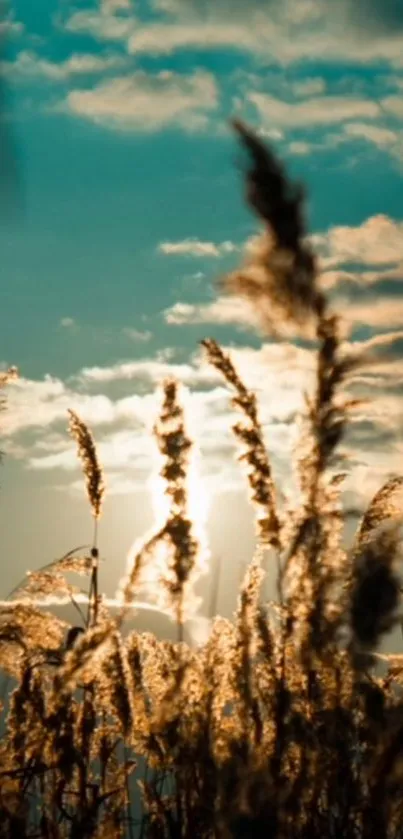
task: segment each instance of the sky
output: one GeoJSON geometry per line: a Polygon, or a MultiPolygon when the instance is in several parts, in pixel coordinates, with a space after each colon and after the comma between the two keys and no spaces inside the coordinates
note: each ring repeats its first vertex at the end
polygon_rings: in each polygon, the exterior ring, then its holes
{"type": "MultiPolygon", "coordinates": [[[[0,223],[1,278],[0,365],[18,365],[21,377],[8,388],[9,407],[1,419],[1,448],[7,453],[1,472],[0,507],[1,540],[0,597],[5,597],[24,575],[76,546],[91,542],[92,525],[73,442],[67,434],[67,409],[76,410],[92,429],[106,473],[107,492],[100,532],[103,589],[112,596],[133,542],[151,529],[154,516],[149,481],[155,471],[155,445],[150,434],[162,396],[158,390],[164,377],[174,375],[182,382],[188,427],[200,451],[200,498],[209,497],[207,528],[213,562],[222,562],[217,608],[226,615],[234,609],[239,576],[253,549],[253,518],[230,427],[234,419],[230,395],[217,374],[205,365],[198,342],[211,335],[229,351],[247,385],[258,393],[265,433],[278,485],[288,488],[303,392],[312,384],[314,359],[308,347],[291,338],[280,341],[259,333],[253,314],[236,301],[220,296],[216,280],[239,263],[259,227],[245,206],[238,148],[228,123],[234,115],[244,118],[283,158],[291,175],[306,184],[308,229],[320,258],[321,280],[344,318],[351,343],[368,350],[371,360],[356,377],[353,394],[368,400],[355,415],[344,447],[350,459],[345,503],[362,510],[383,480],[402,469],[403,229],[403,7],[400,0],[265,0],[104,0],[94,3],[65,0],[14,0],[0,21],[3,44],[0,69],[3,92],[3,174],[15,172],[12,206],[3,201],[0,223]]],[[[204,609],[208,609],[212,591],[204,580],[204,609]]]]}

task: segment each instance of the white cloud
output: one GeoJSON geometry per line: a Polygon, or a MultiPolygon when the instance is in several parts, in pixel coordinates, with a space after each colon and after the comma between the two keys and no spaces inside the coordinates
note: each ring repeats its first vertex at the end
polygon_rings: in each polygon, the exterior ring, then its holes
{"type": "Polygon", "coordinates": [[[349,119],[366,118],[376,118],[380,113],[380,108],[377,103],[368,99],[359,99],[351,97],[337,96],[326,96],[307,99],[301,102],[286,102],[264,93],[251,92],[248,99],[254,104],[262,120],[267,123],[285,128],[305,127],[313,125],[339,123],[349,119]]]}
{"type": "Polygon", "coordinates": [[[206,51],[218,48],[231,47],[253,51],[260,45],[260,49],[264,50],[264,44],[268,46],[275,31],[274,25],[268,21],[267,16],[261,16],[259,28],[230,20],[223,22],[214,20],[208,21],[187,21],[172,23],[157,23],[137,28],[132,34],[128,43],[129,51],[133,54],[140,54],[144,53],[157,55],[170,54],[180,49],[200,49],[206,51]]]}
{"type": "Polygon", "coordinates": [[[202,127],[208,115],[218,107],[218,93],[214,77],[207,72],[197,71],[190,75],[183,75],[168,71],[162,71],[154,75],[138,71],[130,75],[103,82],[91,89],[70,91],[63,105],[72,113],[97,123],[128,130],[147,131],[157,131],[169,124],[179,125],[190,130],[202,127]]]}
{"type": "MultiPolygon", "coordinates": [[[[351,326],[364,325],[378,330],[395,329],[403,325],[403,310],[388,291],[381,291],[383,283],[401,282],[403,277],[403,223],[382,215],[369,218],[357,227],[334,227],[324,234],[315,234],[309,237],[319,256],[321,286],[337,295],[335,302],[336,308],[344,313],[346,322],[351,326]],[[380,290],[375,306],[373,298],[357,297],[349,298],[341,295],[349,294],[352,288],[364,295],[374,285],[379,285],[380,290]],[[357,264],[357,270],[347,271],[339,267],[347,263],[357,264]],[[366,265],[380,266],[372,270],[365,270],[366,265]]],[[[262,311],[240,298],[225,295],[208,302],[192,303],[180,300],[163,312],[165,320],[170,325],[212,324],[236,326],[260,332],[262,311]]],[[[260,237],[252,237],[243,244],[246,251],[253,251],[255,244],[259,247],[260,237]]]]}
{"type": "Polygon", "coordinates": [[[154,387],[167,377],[174,376],[188,386],[198,385],[208,383],[218,377],[212,372],[202,371],[195,365],[191,363],[176,364],[166,360],[158,358],[154,359],[143,359],[136,361],[121,362],[110,367],[99,367],[83,368],[78,379],[83,383],[108,383],[118,381],[127,381],[150,384],[154,387]]]}
{"type": "MultiPolygon", "coordinates": [[[[148,428],[146,432],[143,427],[140,431],[135,432],[131,429],[109,432],[106,437],[97,443],[97,451],[104,470],[112,470],[116,473],[134,468],[139,472],[145,473],[150,472],[155,447],[148,428]]],[[[79,468],[75,445],[66,437],[63,447],[58,452],[48,453],[44,450],[39,455],[35,455],[29,458],[29,466],[34,469],[44,470],[61,469],[67,471],[73,471],[79,468]]],[[[142,479],[144,483],[144,473],[142,479]]]]}
{"type": "MultiPolygon", "coordinates": [[[[80,472],[74,444],[66,431],[51,431],[55,422],[66,424],[66,400],[94,429],[100,459],[106,471],[108,490],[121,493],[123,484],[128,488],[128,481],[144,488],[150,475],[155,469],[154,455],[157,447],[151,436],[152,427],[159,410],[161,395],[155,392],[155,384],[150,381],[148,392],[112,400],[103,393],[92,396],[69,389],[61,382],[47,379],[43,382],[25,381],[10,393],[9,421],[6,431],[16,443],[24,438],[23,431],[36,432],[36,439],[23,448],[14,447],[15,457],[26,455],[29,468],[42,471],[61,470],[67,473],[80,472]],[[108,479],[109,472],[113,476],[112,487],[108,479]]],[[[231,351],[233,359],[249,386],[253,387],[262,399],[261,416],[273,445],[278,449],[276,456],[281,457],[281,451],[292,444],[290,424],[295,413],[302,405],[301,385],[312,372],[312,357],[307,351],[287,345],[266,345],[257,351],[246,347],[231,351]],[[289,374],[280,381],[279,374],[286,365],[289,374]]],[[[181,378],[196,389],[184,394],[187,422],[203,455],[203,472],[208,479],[225,472],[227,481],[237,483],[241,474],[233,456],[235,448],[230,426],[237,416],[220,376],[203,359],[195,357],[188,366],[191,372],[181,378]]],[[[176,365],[170,365],[169,375],[184,374],[176,365]]],[[[111,380],[110,371],[102,378],[111,380]]],[[[71,479],[76,486],[76,476],[72,475],[71,479]]]]}
{"type": "Polygon", "coordinates": [[[284,138],[284,132],[279,130],[278,128],[272,128],[260,126],[256,127],[256,132],[260,137],[272,140],[280,140],[284,138]]]}
{"type": "MultiPolygon", "coordinates": [[[[354,356],[356,354],[363,372],[367,376],[380,377],[380,381],[384,384],[385,388],[389,388],[390,381],[401,381],[403,374],[402,354],[403,348],[403,330],[398,330],[385,333],[377,334],[366,340],[362,341],[353,341],[350,345],[350,350],[354,356]]],[[[358,371],[352,375],[359,375],[358,371]]]]}
{"type": "Polygon", "coordinates": [[[394,129],[377,124],[372,125],[365,123],[351,123],[344,126],[344,133],[337,138],[337,142],[347,142],[353,140],[363,140],[368,143],[389,154],[392,158],[396,158],[400,162],[403,158],[403,142],[400,130],[394,129]]]}
{"type": "Polygon", "coordinates": [[[403,118],[403,96],[399,95],[400,96],[390,96],[383,99],[382,104],[383,108],[389,113],[398,118],[403,118]]]}
{"type": "MultiPolygon", "coordinates": [[[[242,470],[234,459],[237,450],[230,428],[237,415],[221,376],[207,364],[203,356],[195,355],[185,364],[176,364],[166,359],[143,359],[109,367],[87,368],[68,383],[49,377],[41,381],[21,380],[9,385],[9,410],[4,416],[5,430],[14,456],[25,460],[28,467],[43,472],[65,472],[64,487],[82,487],[75,447],[67,432],[67,408],[73,408],[93,427],[101,461],[106,471],[108,493],[114,494],[146,490],[148,478],[155,472],[155,445],[150,434],[161,403],[161,394],[154,389],[166,376],[176,376],[192,390],[184,395],[188,427],[201,450],[203,474],[211,492],[222,491],[222,487],[246,490],[246,482],[242,482],[242,470]],[[119,393],[129,394],[117,397],[108,386],[120,381],[119,393]]],[[[290,463],[296,438],[295,416],[303,407],[303,392],[312,390],[315,374],[315,357],[311,350],[284,342],[263,344],[258,350],[247,346],[226,348],[246,385],[257,393],[261,421],[273,461],[273,469],[283,488],[292,489],[290,463]]],[[[397,384],[403,373],[401,358],[403,335],[403,330],[378,336],[365,342],[354,342],[355,351],[366,351],[369,363],[351,377],[351,385],[361,397],[372,397],[372,403],[358,411],[346,442],[353,459],[353,470],[373,465],[379,478],[393,469],[398,452],[402,397],[397,384]]],[[[367,495],[369,484],[360,486],[352,476],[354,492],[367,495]]]]}
{"type": "Polygon", "coordinates": [[[357,286],[364,289],[385,281],[393,281],[401,282],[403,278],[403,264],[391,268],[372,271],[365,270],[350,272],[338,269],[323,271],[320,278],[321,284],[324,289],[331,290],[337,289],[344,286],[345,288],[357,286]]]}
{"type": "Polygon", "coordinates": [[[387,128],[376,125],[370,125],[363,123],[350,123],[344,127],[345,133],[352,137],[356,137],[364,139],[372,143],[381,148],[388,147],[395,144],[399,138],[398,133],[388,128],[387,128]]]}
{"type": "Polygon", "coordinates": [[[329,268],[344,263],[351,263],[380,265],[386,263],[394,263],[403,261],[403,222],[394,220],[384,214],[379,214],[368,219],[356,227],[339,226],[333,228],[327,233],[312,236],[312,243],[318,248],[322,258],[323,268],[329,268]]]}
{"type": "Polygon", "coordinates": [[[237,250],[237,246],[233,243],[229,241],[225,241],[217,244],[210,241],[203,241],[196,239],[185,239],[185,240],[174,242],[163,242],[158,245],[158,250],[167,255],[180,255],[198,257],[219,257],[237,250]]]}
{"type": "Polygon", "coordinates": [[[115,15],[104,6],[104,10],[100,12],[85,10],[74,12],[63,25],[67,31],[79,34],[88,34],[101,40],[117,41],[124,40],[129,37],[134,30],[137,24],[136,20],[132,17],[123,17],[115,15]]]}
{"type": "Polygon", "coordinates": [[[131,0],[100,0],[100,8],[102,14],[112,14],[116,12],[123,11],[129,11],[133,8],[131,0]]]}
{"type": "Polygon", "coordinates": [[[292,84],[292,92],[297,97],[304,97],[317,96],[323,94],[326,89],[326,81],[322,78],[319,77],[315,78],[308,78],[297,81],[292,84]]]}
{"type": "Polygon", "coordinates": [[[340,302],[340,309],[346,321],[354,325],[364,325],[382,331],[396,329],[403,327],[403,306],[399,298],[392,298],[382,298],[376,301],[369,301],[347,302],[344,306],[340,302]]]}
{"type": "Polygon", "coordinates": [[[165,321],[171,325],[198,324],[231,324],[253,329],[258,328],[259,322],[258,316],[254,308],[245,301],[237,298],[227,297],[219,297],[210,303],[202,304],[190,304],[182,302],[178,302],[164,312],[165,321]]]}
{"type": "Polygon", "coordinates": [[[288,149],[289,153],[299,156],[304,156],[310,153],[312,148],[310,144],[304,141],[294,141],[289,144],[288,149]]]}
{"type": "Polygon", "coordinates": [[[69,407],[75,409],[85,421],[91,424],[99,424],[111,422],[115,416],[113,404],[109,398],[103,394],[92,396],[76,392],[59,379],[47,376],[42,380],[29,380],[21,378],[14,382],[10,391],[9,408],[2,423],[2,430],[5,435],[13,435],[23,430],[49,427],[56,422],[64,422],[67,427],[69,407]]]}
{"type": "MultiPolygon", "coordinates": [[[[136,27],[129,38],[129,50],[134,53],[169,54],[181,49],[213,50],[221,47],[250,52],[255,56],[270,56],[271,61],[286,65],[306,59],[313,61],[337,62],[351,59],[355,63],[370,64],[381,61],[396,66],[403,66],[403,39],[401,31],[392,34],[375,27],[357,35],[357,28],[345,24],[340,38],[340,20],[334,26],[327,6],[316,3],[315,13],[307,13],[307,5],[300,15],[301,4],[273,4],[262,12],[262,2],[253,4],[231,4],[231,13],[225,10],[222,4],[199,14],[194,4],[165,4],[165,10],[171,13],[171,18],[136,27]]],[[[320,90],[318,84],[314,91],[320,90]]]]}
{"type": "Polygon", "coordinates": [[[24,25],[21,21],[17,21],[13,19],[13,18],[10,14],[6,19],[0,22],[0,36],[4,36],[6,37],[11,36],[15,36],[23,33],[25,29],[24,25]]]}
{"type": "Polygon", "coordinates": [[[19,76],[29,78],[42,77],[54,81],[64,81],[75,76],[101,73],[107,70],[121,68],[127,63],[127,57],[115,55],[107,55],[103,56],[83,53],[72,54],[69,58],[61,62],[54,62],[39,56],[35,52],[21,51],[14,60],[1,62],[1,71],[14,79],[19,76]]]}

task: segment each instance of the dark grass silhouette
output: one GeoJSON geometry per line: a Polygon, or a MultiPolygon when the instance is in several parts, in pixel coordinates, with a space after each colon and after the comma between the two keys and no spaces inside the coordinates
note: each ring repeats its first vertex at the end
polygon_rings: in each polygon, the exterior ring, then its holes
{"type": "Polygon", "coordinates": [[[349,356],[340,339],[339,321],[319,285],[315,256],[306,242],[301,189],[290,184],[278,160],[244,124],[234,125],[246,155],[247,200],[264,225],[259,245],[239,269],[221,282],[226,293],[244,296],[259,312],[264,329],[279,333],[285,324],[312,336],[317,346],[315,390],[308,399],[298,463],[301,502],[294,510],[285,509],[275,485],[262,432],[256,398],[239,377],[230,359],[212,338],[203,342],[207,357],[226,380],[241,418],[235,428],[256,514],[256,547],[243,581],[233,622],[216,616],[206,643],[195,650],[182,641],[184,616],[191,606],[192,588],[199,569],[199,547],[187,509],[186,478],[191,447],[176,381],[165,382],[161,415],[154,429],[164,462],[162,470],[169,506],[166,523],[138,552],[121,586],[122,604],[119,614],[111,615],[98,588],[98,525],[105,485],[92,434],[74,413],[69,427],[77,442],[95,525],[92,550],[69,555],[30,576],[0,612],[0,668],[15,680],[0,750],[0,832],[4,837],[164,837],[310,839],[398,839],[403,836],[403,743],[403,657],[389,656],[380,677],[375,652],[383,634],[399,620],[400,594],[396,567],[401,552],[401,478],[391,480],[377,493],[359,527],[350,551],[342,547],[343,512],[340,498],[342,482],[339,449],[353,403],[348,393],[348,376],[358,360],[349,356]],[[152,567],[161,542],[167,546],[167,560],[156,576],[178,625],[178,642],[162,641],[147,632],[123,632],[130,604],[141,589],[143,571],[152,567]],[[70,627],[38,604],[38,598],[61,593],[74,601],[77,591],[67,580],[71,571],[88,579],[88,601],[82,631],[70,627]],[[277,575],[277,603],[265,603],[260,589],[269,562],[277,575]]]}

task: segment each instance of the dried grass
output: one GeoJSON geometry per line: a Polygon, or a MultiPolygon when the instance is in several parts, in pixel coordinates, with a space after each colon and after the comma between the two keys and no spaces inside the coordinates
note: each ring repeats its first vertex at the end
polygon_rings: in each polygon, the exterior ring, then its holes
{"type": "MultiPolygon", "coordinates": [[[[169,508],[166,522],[136,553],[121,588],[124,603],[117,619],[109,615],[98,589],[96,531],[89,555],[74,552],[30,575],[13,600],[0,606],[0,667],[14,679],[0,751],[0,835],[6,837],[129,837],[218,839],[269,836],[279,839],[401,839],[403,835],[403,796],[401,792],[403,757],[402,657],[376,657],[375,650],[382,637],[400,617],[400,587],[397,570],[401,549],[401,477],[388,482],[377,494],[363,518],[350,551],[342,547],[340,447],[351,407],[341,390],[353,363],[343,352],[338,321],[318,287],[314,257],[305,244],[301,190],[291,186],[278,160],[243,124],[235,125],[248,156],[247,199],[264,224],[261,247],[248,264],[223,282],[227,292],[243,296],[258,309],[268,330],[292,322],[295,329],[304,331],[308,321],[317,341],[316,385],[307,402],[298,461],[301,501],[297,511],[280,511],[255,396],[241,380],[231,360],[213,340],[203,341],[208,357],[235,393],[234,401],[243,418],[234,428],[244,461],[256,517],[259,544],[242,584],[233,622],[215,617],[207,642],[193,651],[182,640],[184,606],[197,578],[198,546],[188,514],[186,483],[190,445],[176,381],[165,382],[161,412],[155,428],[169,508]],[[142,572],[163,542],[166,562],[157,575],[179,625],[179,643],[160,641],[150,633],[125,635],[122,622],[141,585],[142,572]],[[72,571],[89,577],[89,611],[81,627],[67,627],[36,604],[36,597],[61,592],[73,598],[76,592],[64,576],[72,571]],[[278,566],[278,603],[264,604],[262,550],[274,550],[278,566]],[[381,678],[375,669],[381,660],[385,673],[381,678]]],[[[85,424],[71,411],[70,429],[78,445],[93,517],[99,520],[105,487],[93,437],[85,424]]]]}

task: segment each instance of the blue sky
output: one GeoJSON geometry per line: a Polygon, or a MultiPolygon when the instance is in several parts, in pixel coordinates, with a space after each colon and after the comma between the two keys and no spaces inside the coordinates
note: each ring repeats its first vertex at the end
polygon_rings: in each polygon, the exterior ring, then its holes
{"type": "MultiPolygon", "coordinates": [[[[2,294],[0,311],[1,363],[18,365],[22,379],[9,388],[9,410],[3,421],[3,447],[8,453],[2,479],[0,522],[7,555],[13,558],[0,578],[3,595],[24,573],[89,538],[90,528],[73,449],[65,431],[67,407],[75,408],[92,426],[104,461],[110,489],[102,532],[104,553],[111,557],[104,581],[110,592],[123,567],[128,547],[153,521],[146,481],[153,467],[149,430],[159,404],[153,392],[163,376],[174,372],[190,389],[189,406],[192,427],[201,446],[206,486],[219,491],[209,514],[212,551],[223,555],[228,574],[236,580],[250,548],[253,528],[229,430],[232,415],[225,389],[199,361],[198,341],[210,334],[230,348],[248,383],[259,392],[265,426],[279,480],[286,480],[302,386],[308,385],[313,368],[310,352],[290,342],[277,343],[258,333],[252,314],[218,295],[214,280],[241,260],[243,249],[258,228],[244,205],[238,150],[227,124],[232,115],[242,116],[280,152],[294,177],[303,179],[308,189],[309,228],[320,253],[324,280],[345,316],[352,341],[368,341],[374,363],[354,385],[361,395],[373,397],[373,405],[357,419],[350,437],[352,476],[348,491],[353,502],[361,505],[402,460],[403,228],[403,12],[398,2],[309,0],[258,2],[176,0],[109,0],[99,3],[16,0],[1,22],[5,48],[0,71],[7,98],[2,129],[10,142],[18,174],[17,213],[0,216],[2,294]],[[240,526],[236,535],[229,527],[235,512],[240,526]]],[[[222,593],[222,610],[232,609],[232,594],[222,593]]]]}

